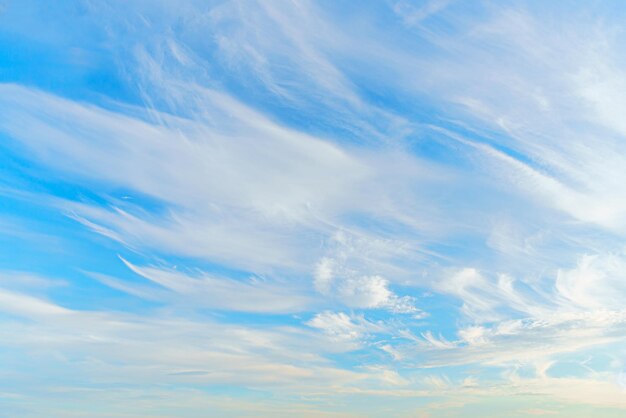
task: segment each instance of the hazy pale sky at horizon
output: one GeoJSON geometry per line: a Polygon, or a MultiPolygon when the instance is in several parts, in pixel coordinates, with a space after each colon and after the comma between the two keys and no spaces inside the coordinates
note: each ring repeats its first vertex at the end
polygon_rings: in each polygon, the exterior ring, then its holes
{"type": "Polygon", "coordinates": [[[527,1],[381,0],[377,1],[233,0],[5,0],[0,3],[0,418],[71,417],[415,417],[419,418],[624,417],[626,412],[626,3],[619,1],[527,1]]]}

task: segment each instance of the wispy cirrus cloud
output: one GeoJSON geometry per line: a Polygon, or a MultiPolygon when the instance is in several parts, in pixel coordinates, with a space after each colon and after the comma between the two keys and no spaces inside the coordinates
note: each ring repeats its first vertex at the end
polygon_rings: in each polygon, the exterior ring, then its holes
{"type": "MultiPolygon", "coordinates": [[[[0,343],[11,360],[1,375],[18,381],[14,389],[0,387],[0,403],[12,398],[12,416],[33,416],[63,397],[83,406],[115,399],[128,405],[142,398],[141,408],[112,411],[108,416],[169,415],[173,405],[189,402],[188,417],[216,410],[223,416],[248,416],[257,406],[264,416],[479,416],[486,406],[500,416],[588,416],[592,410],[619,417],[625,407],[618,376],[624,368],[624,200],[625,158],[623,34],[619,26],[623,8],[609,4],[579,5],[522,3],[497,5],[448,1],[366,3],[357,9],[345,2],[152,1],[71,2],[48,15],[45,7],[34,4],[10,5],[2,16],[1,49],[17,37],[34,51],[71,51],[26,59],[22,72],[17,53],[9,54],[7,83],[0,84],[0,111],[2,194],[0,239],[7,255],[0,256],[0,343]],[[42,403],[28,408],[28,388],[34,386],[42,403]],[[35,72],[39,68],[66,68],[66,74],[35,72]]],[[[58,415],[71,416],[66,407],[55,407],[58,415]]]]}

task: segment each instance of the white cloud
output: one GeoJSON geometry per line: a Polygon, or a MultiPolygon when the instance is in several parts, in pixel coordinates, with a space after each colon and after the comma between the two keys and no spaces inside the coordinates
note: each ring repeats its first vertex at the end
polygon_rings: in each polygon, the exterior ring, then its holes
{"type": "Polygon", "coordinates": [[[624,254],[601,254],[597,255],[584,255],[574,269],[562,269],[558,271],[555,285],[560,298],[564,299],[563,305],[574,306],[584,309],[608,309],[623,309],[623,302],[626,297],[626,258],[624,254]]]}
{"type": "Polygon", "coordinates": [[[465,314],[464,323],[457,329],[458,340],[450,341],[436,337],[430,332],[422,334],[432,349],[425,349],[421,344],[395,347],[403,356],[412,350],[421,348],[425,366],[436,367],[453,364],[478,364],[507,367],[524,364],[534,368],[539,377],[550,378],[548,369],[554,360],[565,354],[589,351],[604,352],[623,341],[623,333],[626,328],[626,312],[619,301],[624,299],[624,287],[621,278],[623,254],[602,254],[593,256],[583,255],[575,268],[556,270],[551,278],[542,278],[533,282],[518,280],[506,275],[486,274],[467,268],[450,275],[436,285],[439,291],[452,295],[463,302],[461,313],[465,314]]]}
{"type": "Polygon", "coordinates": [[[455,348],[456,344],[447,340],[441,336],[437,337],[433,335],[431,331],[427,331],[421,334],[427,342],[432,346],[438,349],[448,349],[455,348]]]}
{"type": "Polygon", "coordinates": [[[355,236],[344,231],[339,231],[333,235],[328,248],[328,255],[323,257],[317,262],[313,275],[315,288],[321,294],[334,298],[349,307],[356,308],[372,309],[376,308],[388,310],[395,313],[415,313],[419,311],[414,305],[415,301],[413,297],[407,296],[401,297],[397,295],[389,288],[391,282],[386,278],[378,274],[367,274],[368,270],[381,269],[394,273],[383,264],[389,258],[405,252],[398,243],[390,242],[382,242],[378,240],[355,236]]]}
{"type": "Polygon", "coordinates": [[[314,279],[314,285],[316,290],[321,293],[326,294],[330,293],[332,283],[333,279],[333,267],[334,263],[332,259],[325,257],[321,258],[316,265],[315,270],[313,275],[314,279]]]}
{"type": "MultiPolygon", "coordinates": [[[[187,319],[166,314],[149,316],[108,312],[73,310],[24,294],[0,290],[1,311],[12,316],[2,319],[1,343],[14,357],[20,352],[26,352],[38,362],[38,370],[43,373],[56,367],[67,367],[58,378],[83,379],[88,376],[99,381],[129,384],[201,382],[230,383],[252,387],[260,385],[288,385],[300,381],[304,387],[332,381],[338,384],[363,377],[356,373],[330,367],[320,354],[325,351],[324,340],[305,330],[278,326],[259,328],[217,322],[207,317],[187,319]]],[[[340,347],[331,347],[332,352],[340,347]]]]}
{"type": "Polygon", "coordinates": [[[171,303],[220,310],[226,310],[261,313],[285,313],[306,311],[312,308],[314,300],[306,295],[307,291],[288,283],[273,282],[256,278],[250,278],[246,280],[237,280],[200,273],[194,275],[170,269],[151,267],[140,267],[123,260],[132,271],[159,286],[134,285],[123,281],[95,273],[91,273],[94,277],[109,286],[133,295],[152,300],[158,300],[171,303]]]}
{"type": "Polygon", "coordinates": [[[27,88],[6,84],[1,86],[2,129],[25,146],[44,163],[77,176],[82,183],[101,181],[158,199],[167,207],[158,214],[141,209],[140,200],[110,201],[110,209],[71,202],[58,204],[71,215],[96,231],[134,247],[143,246],[177,254],[203,258],[239,267],[267,272],[274,268],[309,269],[314,260],[310,250],[337,228],[345,214],[357,212],[386,221],[415,223],[414,207],[402,208],[395,203],[410,182],[433,182],[437,177],[435,167],[428,173],[422,163],[405,154],[372,152],[357,148],[346,148],[282,126],[226,95],[194,85],[186,85],[189,94],[202,100],[206,110],[224,122],[216,126],[200,117],[190,120],[159,114],[161,125],[90,106],[82,105],[27,88]],[[370,201],[371,195],[381,195],[379,203],[370,201]]]}
{"type": "Polygon", "coordinates": [[[338,289],[341,300],[349,306],[364,308],[379,308],[387,305],[392,295],[388,288],[388,281],[380,276],[361,276],[363,277],[348,278],[343,281],[338,289]]]}
{"type": "Polygon", "coordinates": [[[324,295],[335,298],[348,307],[370,309],[378,308],[387,309],[395,313],[414,313],[419,311],[414,305],[414,299],[408,296],[400,297],[393,293],[389,288],[389,281],[380,275],[366,276],[359,276],[356,272],[348,271],[344,268],[342,272],[337,272],[333,270],[334,261],[324,256],[318,263],[314,275],[314,283],[317,290],[324,295]]]}
{"type": "Polygon", "coordinates": [[[312,319],[307,322],[306,324],[314,328],[320,329],[333,339],[350,341],[353,340],[358,340],[364,337],[367,333],[368,323],[362,319],[359,319],[357,323],[348,315],[342,312],[337,313],[326,311],[315,315],[312,319]]]}

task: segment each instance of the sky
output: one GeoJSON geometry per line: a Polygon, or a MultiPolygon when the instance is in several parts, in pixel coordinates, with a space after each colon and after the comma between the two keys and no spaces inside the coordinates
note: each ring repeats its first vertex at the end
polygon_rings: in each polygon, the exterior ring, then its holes
{"type": "Polygon", "coordinates": [[[623,417],[626,412],[626,92],[626,4],[620,1],[268,0],[4,0],[0,2],[0,418],[314,417],[515,418],[523,417],[623,417]]]}

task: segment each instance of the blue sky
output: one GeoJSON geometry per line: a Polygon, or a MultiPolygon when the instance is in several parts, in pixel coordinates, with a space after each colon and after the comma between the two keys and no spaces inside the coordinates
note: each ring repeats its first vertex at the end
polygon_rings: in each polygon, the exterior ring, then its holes
{"type": "Polygon", "coordinates": [[[360,2],[340,1],[9,0],[0,3],[0,417],[8,417],[512,417],[622,417],[626,410],[626,118],[625,7],[622,2],[397,0],[360,2]]]}

